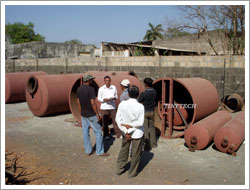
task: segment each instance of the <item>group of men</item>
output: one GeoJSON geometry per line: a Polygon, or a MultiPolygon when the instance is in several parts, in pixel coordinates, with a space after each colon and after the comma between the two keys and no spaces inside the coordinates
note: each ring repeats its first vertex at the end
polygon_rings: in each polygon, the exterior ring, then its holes
{"type": "Polygon", "coordinates": [[[110,119],[112,119],[113,128],[117,139],[122,139],[122,145],[118,156],[116,170],[116,175],[121,175],[125,170],[129,155],[131,155],[131,163],[128,172],[128,177],[135,177],[137,174],[137,170],[139,165],[141,152],[144,144],[144,150],[148,151],[152,148],[156,148],[157,144],[154,123],[154,112],[156,92],[152,86],[153,80],[150,78],[144,78],[145,91],[140,94],[138,86],[130,85],[130,81],[127,79],[122,80],[120,84],[121,86],[122,92],[120,96],[120,103],[117,109],[116,108],[115,100],[118,99],[117,88],[111,84],[111,76],[104,76],[104,85],[100,87],[98,91],[97,99],[100,103],[101,116],[95,102],[96,97],[94,88],[91,85],[95,77],[89,74],[88,74],[83,77],[83,85],[77,89],[78,101],[81,113],[81,117],[83,132],[83,137],[85,150],[85,154],[89,157],[92,153],[92,148],[89,131],[89,127],[91,127],[96,137],[96,155],[104,157],[109,156],[109,154],[104,152],[103,136],[105,140],[110,140],[110,131],[109,129],[110,119]],[[101,123],[103,128],[102,129],[99,123],[101,123]]]}

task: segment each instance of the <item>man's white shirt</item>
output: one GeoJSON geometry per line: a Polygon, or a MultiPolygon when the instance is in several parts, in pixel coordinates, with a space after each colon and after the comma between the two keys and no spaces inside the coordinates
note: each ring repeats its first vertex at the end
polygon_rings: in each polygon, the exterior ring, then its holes
{"type": "Polygon", "coordinates": [[[130,98],[127,100],[123,101],[119,104],[116,116],[116,121],[119,128],[122,132],[123,134],[130,133],[128,134],[132,133],[131,137],[134,139],[137,139],[142,137],[144,133],[143,122],[144,124],[144,106],[135,99],[131,98],[130,98]],[[126,127],[120,125],[123,124],[127,124],[131,126],[132,126],[132,128],[126,129],[126,127]]]}
{"type": "Polygon", "coordinates": [[[111,110],[116,108],[115,100],[107,101],[109,102],[104,102],[104,99],[107,98],[113,98],[118,99],[117,90],[115,86],[114,85],[110,85],[109,89],[106,85],[103,85],[103,86],[99,88],[98,95],[98,101],[102,103],[101,104],[100,109],[103,110],[111,110]]]}

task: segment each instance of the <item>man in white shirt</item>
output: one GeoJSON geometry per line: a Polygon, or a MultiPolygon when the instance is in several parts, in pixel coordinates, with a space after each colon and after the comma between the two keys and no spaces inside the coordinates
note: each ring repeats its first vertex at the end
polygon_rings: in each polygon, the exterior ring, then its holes
{"type": "Polygon", "coordinates": [[[138,97],[139,93],[139,88],[133,85],[128,89],[129,96],[128,100],[123,101],[119,104],[116,116],[116,121],[124,137],[122,139],[122,144],[121,149],[118,156],[117,163],[117,172],[116,170],[117,175],[121,175],[124,171],[128,160],[130,144],[132,143],[132,152],[131,163],[130,167],[128,171],[128,177],[135,177],[137,174],[137,170],[139,165],[143,142],[143,137],[144,131],[143,127],[144,119],[144,106],[138,102],[136,98],[138,97]]]}
{"type": "Polygon", "coordinates": [[[118,99],[117,90],[115,86],[113,85],[111,85],[111,77],[109,76],[105,76],[104,79],[104,83],[106,84],[99,88],[98,95],[98,101],[102,103],[101,104],[100,108],[102,112],[102,121],[104,137],[106,140],[110,139],[110,132],[108,127],[110,118],[112,119],[112,122],[115,133],[117,138],[121,138],[121,132],[117,125],[116,120],[115,122],[116,112],[116,107],[115,100],[118,99]]]}

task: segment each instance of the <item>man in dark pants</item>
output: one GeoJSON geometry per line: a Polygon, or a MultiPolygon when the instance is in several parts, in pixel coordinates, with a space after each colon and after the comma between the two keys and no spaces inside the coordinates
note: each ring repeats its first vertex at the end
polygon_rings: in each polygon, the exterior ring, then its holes
{"type": "Polygon", "coordinates": [[[95,93],[94,88],[90,86],[94,78],[94,77],[88,74],[83,77],[83,80],[84,84],[80,87],[77,90],[77,95],[78,99],[77,99],[81,113],[82,127],[83,133],[83,137],[85,150],[85,154],[89,156],[90,155],[92,154],[92,147],[90,139],[89,128],[90,125],[95,134],[96,138],[96,154],[99,156],[109,156],[109,154],[108,153],[104,153],[104,149],[102,132],[101,127],[98,123],[99,119],[100,121],[100,117],[95,101],[96,96],[95,93]]]}
{"type": "Polygon", "coordinates": [[[137,101],[143,104],[145,109],[144,128],[144,135],[145,145],[144,150],[148,151],[152,149],[150,148],[156,148],[157,146],[156,135],[154,123],[154,116],[155,118],[154,110],[155,104],[156,92],[152,86],[153,80],[150,78],[145,78],[144,81],[145,88],[146,88],[144,92],[141,93],[137,101]]]}
{"type": "Polygon", "coordinates": [[[116,107],[115,100],[118,99],[117,90],[115,86],[113,85],[111,85],[111,77],[109,76],[105,76],[104,79],[104,83],[106,84],[99,88],[98,93],[98,101],[102,103],[101,104],[100,108],[102,111],[102,118],[103,126],[104,138],[107,140],[111,139],[110,138],[110,132],[108,127],[109,123],[110,117],[112,118],[113,127],[117,138],[122,138],[121,133],[115,121],[116,111],[116,107]]]}
{"type": "Polygon", "coordinates": [[[141,152],[142,152],[143,138],[143,131],[144,113],[144,109],[143,105],[138,102],[136,98],[138,97],[139,93],[139,88],[135,86],[131,86],[128,90],[129,95],[129,99],[121,102],[118,107],[116,118],[116,121],[124,137],[122,139],[122,146],[119,153],[117,161],[117,170],[115,174],[120,175],[124,172],[125,166],[127,163],[129,155],[129,149],[132,142],[132,152],[131,163],[130,167],[128,171],[128,177],[135,177],[137,174],[137,170],[139,165],[141,152]]]}

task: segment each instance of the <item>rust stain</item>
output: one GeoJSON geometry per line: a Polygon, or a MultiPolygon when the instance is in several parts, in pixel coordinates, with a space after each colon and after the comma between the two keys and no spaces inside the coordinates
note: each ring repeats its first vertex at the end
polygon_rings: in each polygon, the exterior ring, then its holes
{"type": "Polygon", "coordinates": [[[6,118],[6,122],[14,122],[25,121],[33,118],[33,116],[25,116],[21,117],[14,117],[6,118]]]}

